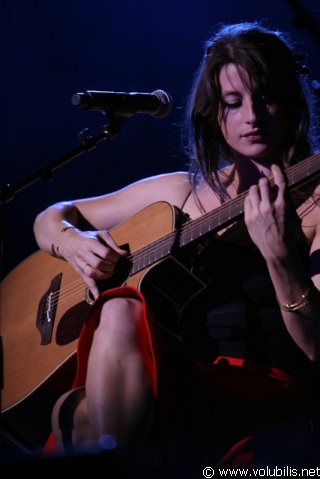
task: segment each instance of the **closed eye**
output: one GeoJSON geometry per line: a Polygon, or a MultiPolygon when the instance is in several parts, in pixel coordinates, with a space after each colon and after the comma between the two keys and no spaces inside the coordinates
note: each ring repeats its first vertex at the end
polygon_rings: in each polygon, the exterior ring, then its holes
{"type": "Polygon", "coordinates": [[[224,108],[225,109],[236,109],[241,107],[242,103],[241,101],[236,101],[238,102],[233,102],[231,103],[227,102],[223,102],[222,105],[224,108]]]}

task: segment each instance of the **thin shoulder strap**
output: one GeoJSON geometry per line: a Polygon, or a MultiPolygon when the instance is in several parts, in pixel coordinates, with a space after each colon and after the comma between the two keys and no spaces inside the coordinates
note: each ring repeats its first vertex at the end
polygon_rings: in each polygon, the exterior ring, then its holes
{"type": "Polygon", "coordinates": [[[189,197],[192,192],[192,191],[191,189],[188,193],[181,206],[181,210],[183,211],[183,209],[189,197]]]}

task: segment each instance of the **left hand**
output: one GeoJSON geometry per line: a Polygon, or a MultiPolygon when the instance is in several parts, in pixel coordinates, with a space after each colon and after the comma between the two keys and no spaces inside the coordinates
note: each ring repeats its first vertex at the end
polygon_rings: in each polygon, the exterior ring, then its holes
{"type": "Polygon", "coordinates": [[[265,177],[260,179],[258,185],[254,185],[250,187],[244,202],[244,218],[250,237],[259,249],[261,253],[266,260],[283,259],[287,256],[290,245],[293,241],[294,233],[294,225],[296,225],[297,216],[293,212],[286,198],[287,190],[285,178],[279,166],[272,164],[271,169],[273,174],[275,189],[271,188],[270,181],[265,177]]]}

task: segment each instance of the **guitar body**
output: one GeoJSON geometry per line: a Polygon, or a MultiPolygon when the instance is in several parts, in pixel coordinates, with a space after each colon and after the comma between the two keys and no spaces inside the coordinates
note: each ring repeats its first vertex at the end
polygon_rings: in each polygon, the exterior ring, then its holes
{"type": "MultiPolygon", "coordinates": [[[[9,273],[1,282],[1,320],[3,343],[3,360],[4,372],[2,398],[2,411],[6,411],[22,401],[37,389],[76,353],[77,342],[82,326],[90,314],[91,306],[86,300],[87,291],[85,283],[67,262],[58,259],[43,251],[39,250],[27,258],[9,273]]],[[[168,203],[160,202],[151,205],[110,231],[117,244],[129,246],[130,252],[143,251],[145,247],[159,240],[175,228],[179,217],[178,210],[168,203]]],[[[163,261],[158,261],[152,266],[143,268],[139,265],[138,271],[134,274],[129,273],[125,280],[121,279],[110,282],[109,287],[119,286],[124,283],[140,289],[148,272],[163,261]]],[[[163,270],[167,275],[167,267],[163,270]]]]}
{"type": "Polygon", "coordinates": [[[77,334],[73,334],[72,340],[62,346],[58,345],[56,339],[56,331],[59,321],[68,310],[78,304],[87,304],[83,303],[85,286],[81,279],[68,264],[51,256],[46,252],[38,251],[23,261],[5,277],[1,284],[1,320],[3,343],[3,372],[2,411],[10,408],[24,399],[38,387],[66,361],[75,353],[77,334]],[[42,340],[38,325],[38,311],[41,301],[52,281],[57,275],[61,275],[60,289],[68,288],[71,284],[80,284],[74,293],[66,296],[65,300],[58,301],[55,319],[52,325],[52,336],[48,344],[41,344],[42,340]]]}
{"type": "MultiPolygon", "coordinates": [[[[131,217],[110,231],[117,244],[128,249],[130,254],[124,262],[119,261],[113,277],[100,285],[102,291],[123,284],[128,284],[141,290],[164,326],[179,333],[179,327],[190,320],[188,311],[195,312],[209,298],[212,302],[212,293],[221,282],[218,271],[206,271],[207,265],[216,266],[222,256],[215,247],[215,257],[208,258],[201,253],[206,250],[210,236],[228,226],[237,224],[237,220],[242,217],[245,192],[216,209],[192,221],[187,218],[179,209],[164,201],[152,204],[131,217]],[[180,326],[176,324],[179,317],[180,326]]],[[[38,388],[76,353],[77,342],[82,326],[90,314],[91,307],[85,283],[67,262],[55,258],[43,251],[37,251],[10,272],[1,283],[1,322],[3,342],[3,368],[4,372],[1,411],[6,411],[22,401],[38,388]]],[[[288,185],[292,190],[319,176],[319,166],[320,154],[316,154],[286,170],[288,185]]],[[[240,231],[236,231],[237,243],[240,231]]],[[[230,285],[226,279],[226,288],[230,285]]],[[[226,267],[225,262],[221,269],[226,267]]]]}

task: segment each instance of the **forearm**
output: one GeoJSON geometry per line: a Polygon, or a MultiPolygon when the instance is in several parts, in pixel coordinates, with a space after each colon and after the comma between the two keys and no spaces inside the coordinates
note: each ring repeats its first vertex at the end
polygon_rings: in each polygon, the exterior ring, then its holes
{"type": "Polygon", "coordinates": [[[35,238],[40,249],[56,255],[61,256],[60,246],[61,242],[61,236],[68,226],[77,226],[79,218],[78,210],[76,208],[71,202],[62,202],[51,206],[36,216],[34,224],[34,232],[35,238]]]}
{"type": "Polygon", "coordinates": [[[312,281],[298,254],[291,254],[286,260],[267,262],[270,276],[274,286],[278,302],[281,308],[282,317],[288,332],[296,343],[305,353],[311,360],[316,361],[320,360],[320,293],[312,281]]]}

